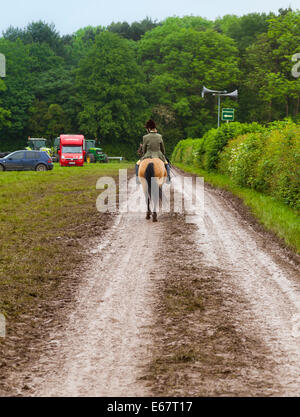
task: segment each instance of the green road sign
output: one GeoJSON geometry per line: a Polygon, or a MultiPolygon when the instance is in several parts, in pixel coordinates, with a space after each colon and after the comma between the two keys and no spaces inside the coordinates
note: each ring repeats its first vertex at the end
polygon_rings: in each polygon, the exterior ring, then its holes
{"type": "Polygon", "coordinates": [[[234,121],[234,109],[230,108],[223,108],[222,111],[222,121],[234,121]]]}

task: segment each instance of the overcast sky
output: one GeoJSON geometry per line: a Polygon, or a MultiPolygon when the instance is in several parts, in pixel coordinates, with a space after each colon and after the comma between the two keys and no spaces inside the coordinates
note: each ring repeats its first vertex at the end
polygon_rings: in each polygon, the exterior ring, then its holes
{"type": "Polygon", "coordinates": [[[146,1],[138,0],[26,0],[0,0],[0,34],[11,25],[15,27],[24,27],[32,21],[42,20],[48,23],[54,23],[58,31],[62,34],[70,34],[83,27],[90,25],[95,26],[99,25],[106,26],[112,22],[123,21],[131,22],[141,20],[147,16],[153,19],[162,20],[167,17],[172,16],[196,15],[211,19],[228,14],[234,14],[241,15],[252,12],[263,12],[276,11],[280,8],[285,8],[290,5],[294,10],[300,9],[300,0],[184,0],[152,0],[146,1]]]}

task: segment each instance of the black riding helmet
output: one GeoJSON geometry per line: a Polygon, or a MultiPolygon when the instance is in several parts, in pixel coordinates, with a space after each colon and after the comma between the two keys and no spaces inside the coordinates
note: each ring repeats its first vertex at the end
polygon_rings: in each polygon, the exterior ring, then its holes
{"type": "Polygon", "coordinates": [[[149,120],[148,120],[145,126],[145,128],[151,130],[156,129],[156,125],[154,121],[151,119],[149,120]]]}

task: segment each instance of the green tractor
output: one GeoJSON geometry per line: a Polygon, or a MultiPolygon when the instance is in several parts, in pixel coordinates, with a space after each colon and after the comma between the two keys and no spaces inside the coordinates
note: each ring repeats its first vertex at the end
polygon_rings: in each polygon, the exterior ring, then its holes
{"type": "Polygon", "coordinates": [[[52,156],[53,162],[59,162],[59,158],[58,151],[60,147],[60,137],[58,137],[54,139],[54,141],[53,145],[51,149],[52,153],[52,156]]]}
{"type": "Polygon", "coordinates": [[[51,149],[47,147],[47,140],[43,138],[28,138],[28,142],[27,145],[26,150],[32,150],[43,151],[47,152],[52,158],[52,151],[51,149]]]}
{"type": "Polygon", "coordinates": [[[107,163],[108,161],[108,156],[103,152],[102,148],[96,147],[96,140],[85,140],[85,149],[86,153],[85,157],[87,162],[93,163],[100,162],[107,163]]]}

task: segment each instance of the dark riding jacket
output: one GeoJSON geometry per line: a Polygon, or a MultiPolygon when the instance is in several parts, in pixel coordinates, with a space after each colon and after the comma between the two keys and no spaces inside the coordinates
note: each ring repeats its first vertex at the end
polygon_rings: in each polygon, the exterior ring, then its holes
{"type": "Polygon", "coordinates": [[[143,155],[142,160],[148,158],[160,158],[163,162],[167,162],[166,158],[165,157],[165,149],[163,140],[161,135],[156,132],[151,132],[150,130],[150,133],[144,136],[143,139],[143,155]]]}

